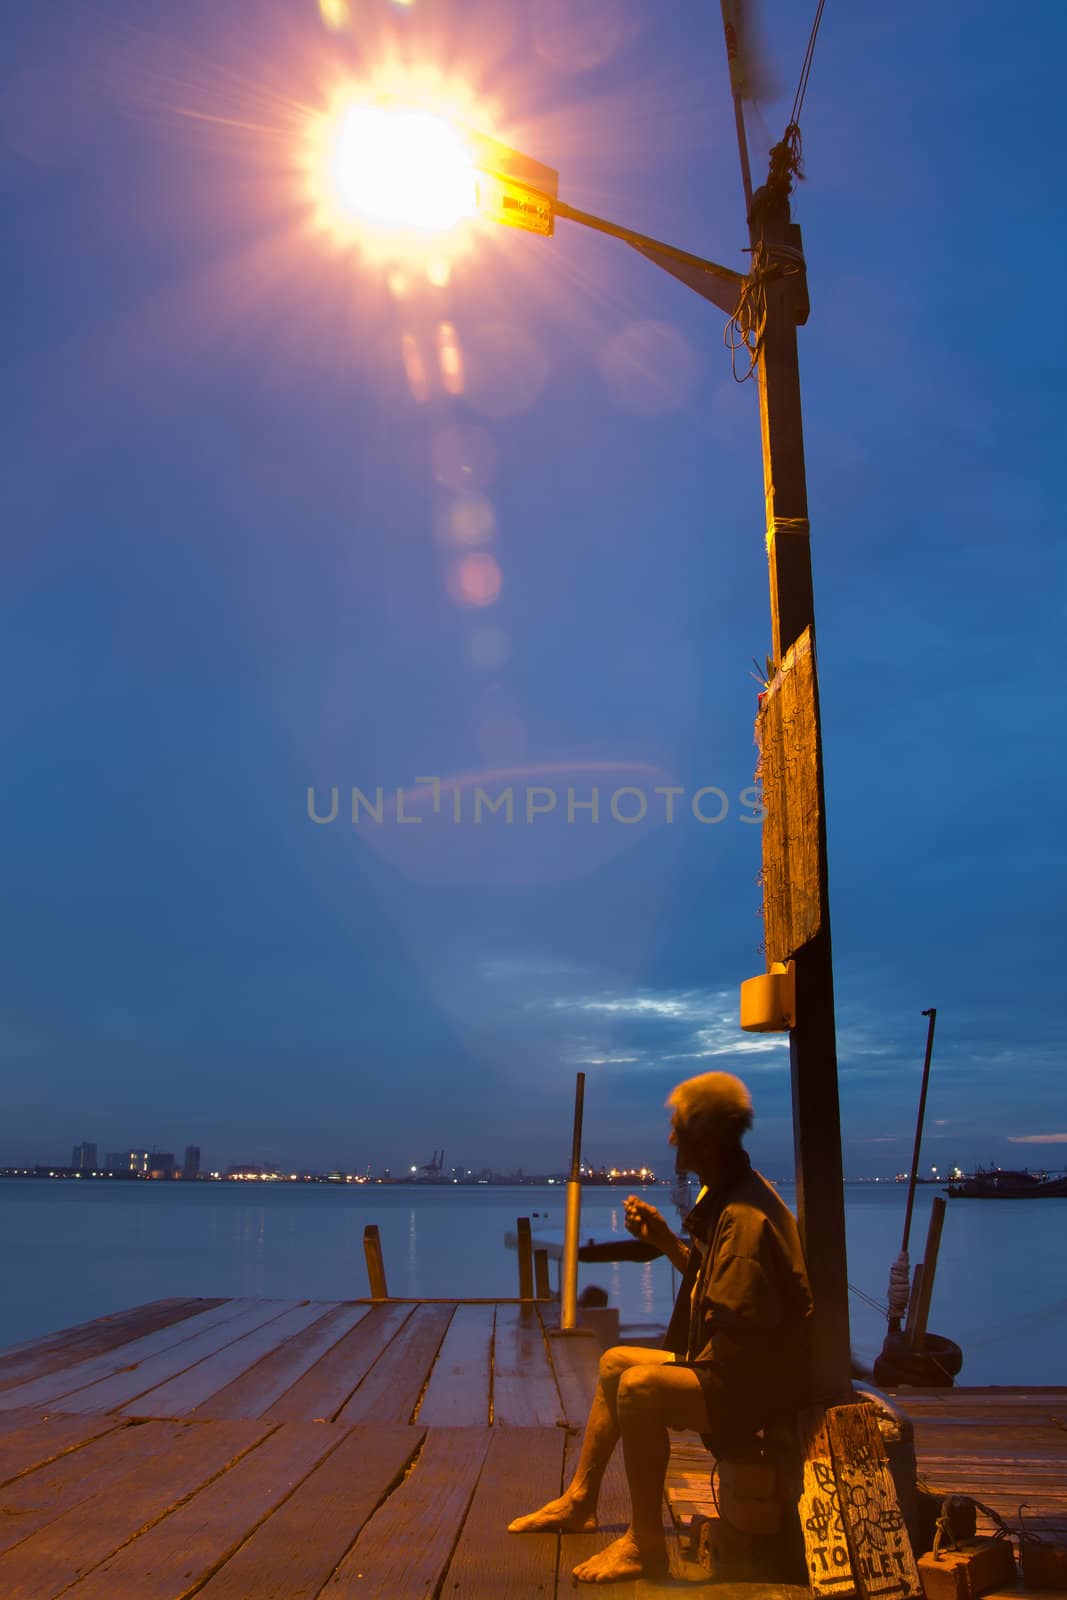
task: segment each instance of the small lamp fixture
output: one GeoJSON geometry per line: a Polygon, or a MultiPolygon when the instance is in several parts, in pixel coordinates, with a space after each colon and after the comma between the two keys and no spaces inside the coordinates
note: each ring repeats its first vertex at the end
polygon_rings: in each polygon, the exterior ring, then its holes
{"type": "Polygon", "coordinates": [[[756,1032],[781,1032],[790,1030],[796,1023],[795,969],[793,960],[785,963],[773,962],[768,972],[743,981],[740,988],[740,1023],[742,1030],[756,1032]]]}

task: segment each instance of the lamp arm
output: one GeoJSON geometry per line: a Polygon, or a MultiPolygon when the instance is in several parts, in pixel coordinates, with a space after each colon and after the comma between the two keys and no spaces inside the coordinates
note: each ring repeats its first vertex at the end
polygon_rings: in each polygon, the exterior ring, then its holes
{"type": "Polygon", "coordinates": [[[573,207],[553,198],[551,204],[553,215],[620,239],[730,315],[735,310],[746,280],[744,276],[728,268],[573,207]]]}

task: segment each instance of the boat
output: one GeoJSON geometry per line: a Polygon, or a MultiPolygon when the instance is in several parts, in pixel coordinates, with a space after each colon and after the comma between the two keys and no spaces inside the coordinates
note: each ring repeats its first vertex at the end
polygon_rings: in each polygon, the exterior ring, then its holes
{"type": "Polygon", "coordinates": [[[1067,1198],[1067,1175],[1049,1177],[1046,1173],[1033,1173],[1026,1169],[1014,1170],[995,1168],[986,1169],[979,1167],[975,1172],[945,1186],[951,1198],[979,1198],[1030,1199],[1054,1197],[1067,1198]]]}
{"type": "Polygon", "coordinates": [[[580,1180],[583,1186],[622,1186],[630,1188],[655,1186],[657,1182],[655,1173],[650,1167],[632,1168],[618,1168],[618,1167],[594,1169],[583,1164],[580,1169],[580,1180]]]}

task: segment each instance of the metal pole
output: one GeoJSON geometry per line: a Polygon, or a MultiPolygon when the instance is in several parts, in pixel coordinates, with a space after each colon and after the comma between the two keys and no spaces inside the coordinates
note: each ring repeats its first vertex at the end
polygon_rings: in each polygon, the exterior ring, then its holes
{"type": "Polygon", "coordinates": [[[584,1098],[585,1074],[580,1071],[576,1076],[576,1088],[571,1161],[569,1179],[567,1183],[563,1256],[561,1275],[561,1330],[573,1331],[577,1323],[577,1279],[581,1200],[580,1159],[584,1098]]]}
{"type": "Polygon", "coordinates": [[[744,120],[743,101],[745,88],[743,64],[741,59],[737,0],[722,0],[721,6],[727,57],[734,108],[739,154],[747,217],[751,211],[753,198],[749,158],[744,120]]]}
{"type": "Polygon", "coordinates": [[[935,1008],[930,1008],[922,1012],[929,1020],[918,1113],[909,1180],[909,1185],[901,1251],[906,1254],[908,1247],[915,1189],[917,1178],[920,1149],[932,1055],[932,1047],[937,1013],[935,1008]]]}

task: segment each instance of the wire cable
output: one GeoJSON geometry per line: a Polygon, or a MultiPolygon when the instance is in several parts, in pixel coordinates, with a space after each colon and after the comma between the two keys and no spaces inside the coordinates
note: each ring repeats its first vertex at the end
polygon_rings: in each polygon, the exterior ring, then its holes
{"type": "Polygon", "coordinates": [[[848,1287],[855,1296],[877,1311],[880,1315],[888,1317],[888,1309],[883,1303],[869,1295],[849,1281],[848,1287]]]}
{"type": "Polygon", "coordinates": [[[803,62],[799,81],[790,118],[790,127],[798,126],[810,75],[818,32],[826,0],[818,0],[816,12],[803,62]]]}

